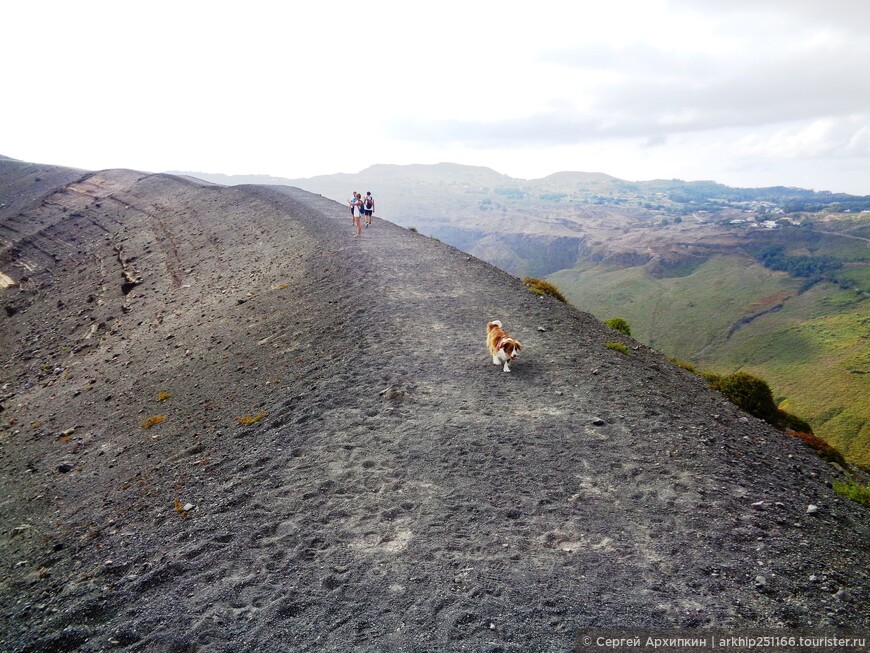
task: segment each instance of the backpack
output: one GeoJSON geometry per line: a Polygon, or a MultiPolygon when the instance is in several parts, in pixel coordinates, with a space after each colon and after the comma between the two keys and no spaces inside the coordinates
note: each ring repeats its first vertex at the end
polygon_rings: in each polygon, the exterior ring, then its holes
{"type": "Polygon", "coordinates": [[[372,209],[373,205],[373,199],[370,195],[365,198],[365,208],[368,210],[372,209]]]}

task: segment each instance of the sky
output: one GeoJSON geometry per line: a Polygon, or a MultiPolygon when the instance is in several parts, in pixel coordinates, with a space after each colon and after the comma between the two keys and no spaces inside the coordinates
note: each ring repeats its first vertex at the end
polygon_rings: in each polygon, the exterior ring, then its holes
{"type": "Polygon", "coordinates": [[[269,175],[293,178],[360,171],[372,165],[450,162],[488,167],[516,178],[535,179],[560,171],[602,172],[624,179],[710,179],[733,186],[781,185],[870,195],[870,3],[866,0],[535,0],[407,2],[319,0],[315,2],[118,0],[82,2],[4,2],[0,116],[0,154],[23,160],[95,170],[107,168],[269,175]]]}

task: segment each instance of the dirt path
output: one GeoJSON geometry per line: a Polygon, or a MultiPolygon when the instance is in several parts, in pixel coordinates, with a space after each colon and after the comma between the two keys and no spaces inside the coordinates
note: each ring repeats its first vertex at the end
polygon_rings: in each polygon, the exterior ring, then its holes
{"type": "Polygon", "coordinates": [[[286,187],[212,187],[154,175],[112,189],[116,202],[71,197],[81,218],[61,220],[37,245],[79,237],[91,219],[111,231],[77,246],[74,263],[44,261],[38,295],[1,296],[14,313],[4,325],[8,356],[2,456],[7,501],[0,506],[3,518],[24,528],[4,544],[2,646],[13,651],[182,651],[561,651],[570,650],[576,630],[594,626],[867,626],[867,513],[839,499],[828,486],[837,473],[803,446],[737,411],[693,376],[567,305],[531,294],[519,280],[443,244],[378,219],[356,239],[345,206],[286,187]],[[525,345],[510,375],[491,364],[484,343],[486,321],[497,318],[525,345]],[[137,271],[143,283],[121,296],[122,268],[137,271]],[[38,376],[55,350],[62,371],[38,376]],[[614,339],[632,346],[628,357],[603,346],[614,339]],[[145,431],[140,422],[159,412],[166,421],[145,431]]]}

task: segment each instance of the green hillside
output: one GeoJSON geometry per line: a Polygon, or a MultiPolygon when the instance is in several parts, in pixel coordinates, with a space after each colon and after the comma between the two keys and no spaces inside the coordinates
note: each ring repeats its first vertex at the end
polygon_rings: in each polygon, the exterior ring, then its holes
{"type": "Polygon", "coordinates": [[[650,275],[648,265],[625,268],[601,265],[562,271],[549,276],[574,305],[603,319],[618,316],[628,320],[635,338],[667,354],[693,359],[702,352],[722,344],[732,324],[771,308],[787,297],[797,293],[801,283],[781,273],[769,270],[748,258],[732,256],[714,256],[683,276],[658,278],[650,275]]]}
{"type": "Polygon", "coordinates": [[[603,319],[619,316],[628,320],[635,338],[671,356],[690,360],[702,369],[724,373],[742,370],[767,379],[781,407],[809,421],[816,433],[842,451],[849,459],[870,466],[870,304],[866,297],[829,283],[818,283],[801,294],[802,281],[769,269],[747,256],[715,256],[691,269],[681,268],[682,276],[653,276],[651,266],[621,267],[588,264],[548,276],[574,305],[603,319]]]}
{"type": "Polygon", "coordinates": [[[819,284],[803,294],[788,301],[779,313],[761,318],[737,332],[709,357],[710,365],[725,370],[743,369],[768,380],[782,408],[809,421],[815,432],[842,452],[847,458],[870,466],[870,302],[850,291],[843,291],[830,284],[819,284]]]}

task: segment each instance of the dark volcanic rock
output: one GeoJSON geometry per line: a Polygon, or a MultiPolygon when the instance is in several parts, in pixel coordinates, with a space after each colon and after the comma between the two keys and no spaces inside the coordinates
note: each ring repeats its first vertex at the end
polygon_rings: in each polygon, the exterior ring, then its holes
{"type": "Polygon", "coordinates": [[[838,474],[804,445],[739,412],[695,377],[643,346],[624,354],[605,348],[614,331],[567,305],[529,293],[519,280],[447,246],[380,220],[355,239],[346,206],[288,187],[219,187],[176,177],[121,171],[90,173],[1,161],[0,186],[0,271],[19,284],[0,290],[2,429],[0,433],[0,517],[7,535],[0,539],[0,650],[258,651],[449,650],[565,651],[577,628],[592,626],[844,626],[868,628],[868,512],[829,489],[838,474]],[[485,324],[496,317],[525,347],[508,375],[492,364],[484,346],[485,324]]]}

